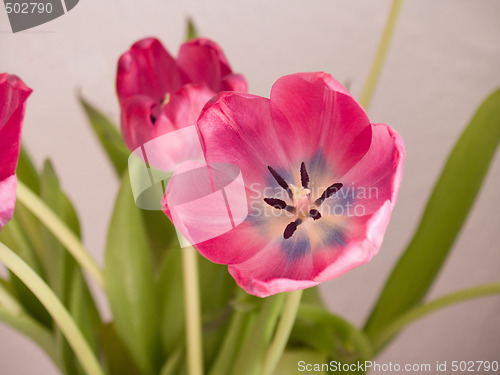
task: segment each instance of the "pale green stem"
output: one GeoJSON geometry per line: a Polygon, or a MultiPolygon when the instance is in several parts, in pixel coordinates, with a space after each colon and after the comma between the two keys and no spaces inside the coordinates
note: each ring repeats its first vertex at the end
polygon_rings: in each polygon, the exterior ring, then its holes
{"type": "Polygon", "coordinates": [[[375,56],[370,69],[368,77],[360,97],[359,101],[362,107],[367,111],[369,106],[376,86],[385,60],[395,28],[397,20],[402,4],[402,0],[393,0],[392,7],[375,56]]]}
{"type": "Polygon", "coordinates": [[[203,375],[202,335],[201,330],[201,324],[200,301],[198,276],[197,255],[196,250],[191,246],[182,249],[183,272],[184,284],[185,314],[186,314],[186,334],[188,369],[188,375],[203,375]]]}
{"type": "Polygon", "coordinates": [[[394,321],[376,336],[373,338],[372,342],[376,353],[396,334],[407,325],[420,318],[435,311],[448,306],[474,298],[484,297],[489,295],[500,294],[500,283],[491,283],[455,292],[439,298],[426,304],[415,307],[394,321]]]}
{"type": "Polygon", "coordinates": [[[303,291],[298,289],[297,291],[289,292],[284,306],[282,315],[278,325],[276,333],[272,342],[267,352],[264,366],[263,375],[272,375],[283,353],[289,338],[297,313],[300,303],[303,291]]]}
{"type": "Polygon", "coordinates": [[[101,270],[90,256],[77,236],[73,232],[42,200],[27,187],[22,182],[18,181],[17,194],[17,198],[42,222],[67,249],[80,265],[99,286],[104,290],[104,279],[101,270]]]}
{"type": "Polygon", "coordinates": [[[81,332],[66,309],[54,293],[48,286],[26,263],[7,247],[2,243],[0,243],[0,261],[18,277],[38,299],[47,310],[61,330],[86,372],[93,375],[103,375],[104,373],[100,365],[81,332]]]}
{"type": "Polygon", "coordinates": [[[243,330],[245,321],[244,318],[245,313],[239,310],[236,310],[233,315],[231,322],[218,355],[213,366],[210,371],[209,375],[214,375],[227,374],[230,368],[238,349],[238,341],[243,330]]]}

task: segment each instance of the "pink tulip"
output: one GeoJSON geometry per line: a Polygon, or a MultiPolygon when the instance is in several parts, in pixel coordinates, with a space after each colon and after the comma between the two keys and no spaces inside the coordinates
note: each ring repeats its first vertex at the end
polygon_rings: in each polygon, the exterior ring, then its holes
{"type": "Polygon", "coordinates": [[[26,86],[22,80],[15,76],[2,73],[0,76],[0,230],[12,217],[14,211],[16,198],[17,178],[15,173],[19,156],[21,141],[21,133],[22,123],[24,116],[26,101],[32,90],[26,86]]]}
{"type": "Polygon", "coordinates": [[[117,91],[121,108],[121,123],[122,133],[126,144],[133,151],[145,143],[162,135],[187,126],[194,125],[205,103],[218,92],[228,90],[246,92],[247,86],[245,78],[238,74],[233,74],[228,62],[219,46],[208,39],[199,38],[182,44],[177,59],[174,59],[157,39],[147,38],[137,42],[119,59],[117,77],[117,91]]]}
{"type": "MultiPolygon", "coordinates": [[[[364,110],[340,83],[326,73],[301,73],[282,77],[274,85],[269,99],[241,93],[221,93],[206,106],[197,122],[207,164],[227,163],[236,165],[241,171],[247,195],[242,198],[249,211],[246,219],[224,234],[208,236],[212,223],[203,219],[210,204],[198,205],[198,216],[193,210],[193,203],[187,210],[176,210],[177,229],[187,238],[196,238],[199,231],[208,240],[195,244],[198,251],[211,261],[229,265],[229,271],[239,285],[249,293],[263,297],[281,292],[307,288],[339,276],[367,262],[379,251],[400,186],[405,152],[402,138],[386,124],[371,124],[364,110]]],[[[191,190],[193,197],[200,197],[201,181],[179,178],[183,183],[168,187],[163,203],[165,212],[172,218],[170,205],[178,196],[186,203],[191,190]]],[[[220,231],[218,218],[214,218],[213,233],[220,231]]],[[[238,208],[238,204],[228,202],[226,206],[238,208]]]]}

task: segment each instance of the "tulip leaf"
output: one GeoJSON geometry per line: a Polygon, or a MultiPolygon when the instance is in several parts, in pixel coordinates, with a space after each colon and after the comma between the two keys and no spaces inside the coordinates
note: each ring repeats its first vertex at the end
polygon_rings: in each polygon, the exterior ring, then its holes
{"type": "Polygon", "coordinates": [[[119,178],[127,168],[128,164],[129,151],[125,145],[118,129],[111,121],[83,98],[79,96],[79,101],[86,114],[94,132],[98,138],[112,164],[119,178]]]}
{"type": "Polygon", "coordinates": [[[414,237],[394,268],[365,326],[364,330],[371,339],[376,336],[389,324],[422,301],[442,267],[462,227],[479,191],[500,140],[500,89],[486,99],[478,110],[454,147],[434,188],[414,237]]]}
{"type": "Polygon", "coordinates": [[[16,174],[18,178],[36,194],[39,194],[40,188],[40,179],[37,170],[34,165],[30,157],[28,152],[22,143],[18,161],[18,165],[16,170],[16,174]]]}
{"type": "MultiPolygon", "coordinates": [[[[12,219],[3,229],[0,235],[0,241],[6,245],[14,251],[26,262],[46,281],[46,275],[39,257],[26,234],[20,222],[18,210],[16,210],[12,219]]],[[[45,308],[28,288],[20,281],[16,275],[9,271],[11,282],[11,286],[14,291],[14,295],[29,315],[45,327],[52,329],[52,319],[45,308]]]]}
{"type": "Polygon", "coordinates": [[[141,374],[131,357],[130,353],[116,333],[115,329],[112,323],[110,323],[103,326],[101,330],[101,345],[104,355],[104,361],[107,368],[107,374],[113,374],[141,375],[141,374]]]}
{"type": "Polygon", "coordinates": [[[195,25],[191,17],[188,17],[187,19],[186,34],[185,40],[188,41],[192,40],[198,37],[199,34],[198,33],[195,25]]]}
{"type": "MultiPolygon", "coordinates": [[[[64,305],[71,312],[76,323],[93,349],[97,350],[97,341],[96,330],[99,326],[100,320],[95,304],[91,296],[83,276],[82,272],[77,263],[67,250],[63,247],[50,231],[43,227],[44,251],[45,255],[44,259],[50,285],[64,305]]],[[[75,210],[69,199],[62,190],[57,176],[50,160],[46,160],[41,173],[40,182],[40,196],[45,202],[69,227],[80,238],[80,227],[78,218],[75,210]]],[[[63,363],[68,373],[83,373],[78,368],[79,364],[69,344],[57,328],[56,334],[61,345],[63,363]]]]}
{"type": "Polygon", "coordinates": [[[140,211],[134,203],[128,172],[124,172],[120,190],[117,197],[109,229],[106,249],[104,274],[111,310],[114,318],[113,323],[117,334],[123,342],[143,375],[156,373],[161,364],[160,351],[158,305],[153,264],[146,234],[140,211]]]}
{"type": "Polygon", "coordinates": [[[160,269],[158,282],[159,300],[162,304],[161,309],[161,335],[163,347],[165,351],[165,356],[170,356],[174,352],[178,345],[184,338],[185,326],[184,293],[184,284],[182,270],[182,249],[178,247],[170,250],[167,254],[160,269]]]}
{"type": "Polygon", "coordinates": [[[343,363],[353,363],[372,359],[373,355],[373,349],[366,335],[344,319],[329,312],[323,308],[313,305],[303,304],[299,307],[291,338],[291,344],[309,347],[321,352],[326,351],[330,360],[334,360],[343,363]],[[310,334],[305,334],[308,329],[310,334]],[[315,332],[318,335],[316,340],[315,332]]]}

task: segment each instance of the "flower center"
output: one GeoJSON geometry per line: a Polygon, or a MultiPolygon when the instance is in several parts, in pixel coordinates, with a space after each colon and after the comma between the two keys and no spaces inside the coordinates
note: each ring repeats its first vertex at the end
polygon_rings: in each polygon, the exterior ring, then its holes
{"type": "Polygon", "coordinates": [[[342,183],[335,183],[324,190],[322,194],[314,201],[311,200],[311,191],[309,188],[310,179],[304,162],[302,161],[300,171],[302,187],[298,187],[292,184],[288,184],[272,167],[268,166],[268,169],[280,186],[287,192],[292,204],[290,205],[283,200],[275,198],[264,198],[265,202],[276,209],[285,210],[295,215],[296,219],[288,224],[285,229],[283,235],[285,239],[290,238],[296,230],[298,226],[306,220],[319,220],[321,215],[318,209],[324,201],[326,199],[334,195],[337,191],[341,189],[343,185],[342,183]]]}

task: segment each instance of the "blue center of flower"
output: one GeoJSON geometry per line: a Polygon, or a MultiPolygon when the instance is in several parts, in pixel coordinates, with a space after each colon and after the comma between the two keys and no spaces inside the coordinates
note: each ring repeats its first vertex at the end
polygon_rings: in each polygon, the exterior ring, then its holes
{"type": "Polygon", "coordinates": [[[325,189],[321,195],[311,203],[311,192],[309,188],[310,179],[304,162],[301,162],[300,172],[302,188],[299,188],[287,183],[272,167],[268,166],[268,169],[279,185],[287,192],[292,204],[290,205],[283,200],[275,198],[264,198],[265,202],[276,209],[285,210],[297,216],[297,218],[286,226],[283,236],[286,240],[293,235],[299,225],[305,220],[309,218],[313,220],[319,220],[321,215],[318,209],[325,200],[333,195],[342,188],[343,183],[335,183],[325,189]]]}

